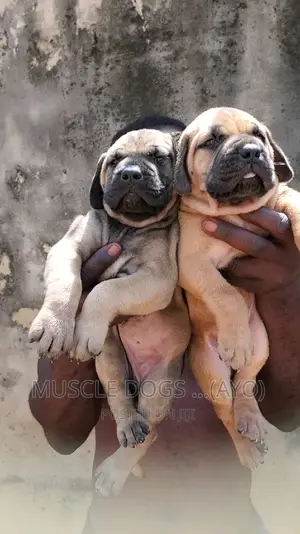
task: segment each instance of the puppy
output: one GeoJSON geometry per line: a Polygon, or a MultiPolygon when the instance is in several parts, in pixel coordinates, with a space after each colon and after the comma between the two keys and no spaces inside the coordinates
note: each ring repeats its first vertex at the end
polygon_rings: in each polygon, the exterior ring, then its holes
{"type": "Polygon", "coordinates": [[[254,296],[231,286],[219,272],[242,253],[204,233],[201,228],[202,220],[208,216],[216,216],[259,233],[263,231],[243,221],[239,215],[266,206],[286,213],[290,219],[296,244],[300,250],[300,208],[293,197],[293,191],[285,185],[293,178],[293,171],[287,158],[266,127],[248,113],[232,108],[215,108],[204,112],[191,123],[181,136],[175,175],[178,186],[183,195],[179,216],[181,233],[179,247],[179,283],[186,293],[192,328],[192,335],[189,351],[189,358],[194,375],[203,391],[211,401],[218,416],[224,424],[233,440],[242,464],[252,469],[262,462],[266,451],[264,422],[255,398],[256,376],[268,358],[268,341],[265,328],[255,308],[254,296]]]}
{"type": "MultiPolygon", "coordinates": [[[[188,314],[180,289],[176,288],[178,279],[177,250],[179,229],[178,218],[178,197],[174,180],[176,149],[176,136],[156,130],[145,129],[130,132],[120,138],[100,157],[90,192],[91,211],[85,216],[77,217],[63,238],[50,250],[45,267],[45,300],[30,329],[29,340],[39,342],[39,353],[56,357],[72,348],[72,356],[80,361],[96,356],[96,370],[108,397],[108,401],[116,421],[118,438],[121,446],[132,448],[142,443],[135,451],[120,449],[99,468],[97,487],[105,495],[119,493],[131,471],[155,438],[155,428],[164,417],[172,400],[176,380],[181,374],[183,354],[189,342],[190,332],[188,314]],[[126,389],[127,368],[126,355],[116,327],[109,327],[118,316],[143,316],[166,309],[161,318],[172,333],[168,343],[169,351],[158,365],[144,374],[153,389],[150,396],[147,387],[141,389],[136,405],[126,389]],[[100,247],[110,242],[120,242],[123,252],[115,263],[104,272],[99,283],[87,297],[75,325],[75,318],[82,289],[80,273],[82,263],[100,247]]],[[[123,328],[123,338],[127,334],[123,328]]]]}

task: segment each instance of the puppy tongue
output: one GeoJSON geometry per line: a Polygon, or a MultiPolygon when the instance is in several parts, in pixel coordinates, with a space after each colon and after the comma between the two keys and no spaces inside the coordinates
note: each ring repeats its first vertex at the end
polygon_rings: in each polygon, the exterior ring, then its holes
{"type": "Polygon", "coordinates": [[[246,179],[254,178],[256,176],[255,173],[252,172],[247,174],[243,177],[246,179]]]}

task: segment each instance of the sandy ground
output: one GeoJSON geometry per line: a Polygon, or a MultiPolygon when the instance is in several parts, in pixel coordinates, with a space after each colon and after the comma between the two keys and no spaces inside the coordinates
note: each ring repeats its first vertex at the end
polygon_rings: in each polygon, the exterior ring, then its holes
{"type": "Polygon", "coordinates": [[[16,481],[4,483],[0,487],[1,527],[1,531],[7,534],[53,534],[54,532],[58,534],[81,534],[90,502],[91,498],[91,493],[86,490],[72,487],[68,488],[62,488],[38,484],[16,481]]]}
{"type": "Polygon", "coordinates": [[[300,508],[299,504],[300,488],[300,431],[298,430],[289,434],[281,432],[272,426],[268,424],[268,439],[269,451],[265,459],[265,463],[252,474],[252,483],[251,498],[254,506],[263,519],[264,523],[270,534],[300,534],[300,508]]]}
{"type": "MultiPolygon", "coordinates": [[[[1,396],[0,411],[0,498],[1,532],[7,534],[81,534],[92,498],[91,485],[92,465],[95,447],[95,438],[93,433],[83,446],[71,456],[63,456],[55,453],[47,443],[41,429],[31,416],[26,397],[21,402],[16,390],[1,396]]],[[[251,497],[254,505],[261,516],[270,534],[300,534],[300,508],[299,504],[300,486],[300,431],[285,435],[269,425],[268,440],[269,451],[266,457],[264,465],[254,472],[252,479],[252,488],[251,497]]],[[[197,459],[207,458],[207,465],[212,456],[214,465],[227,470],[225,479],[229,480],[232,473],[230,461],[224,466],[224,461],[212,444],[209,435],[205,438],[201,429],[209,425],[212,435],[219,436],[220,427],[215,418],[206,420],[206,410],[199,409],[199,418],[203,419],[202,424],[195,420],[193,434],[191,422],[186,425],[187,437],[182,436],[175,426],[176,442],[179,438],[184,442],[191,443],[195,441],[200,444],[197,450],[197,459]]],[[[164,491],[173,484],[174,466],[176,471],[183,461],[178,456],[170,460],[170,476],[162,484],[164,491]]],[[[206,508],[215,507],[215,496],[207,502],[208,476],[204,471],[202,462],[201,479],[206,481],[205,494],[202,500],[206,508]]],[[[193,476],[195,461],[187,452],[186,462],[191,474],[187,476],[188,481],[193,476]]],[[[187,502],[196,491],[197,499],[201,486],[200,479],[187,495],[187,502]]],[[[232,461],[234,457],[233,447],[228,437],[227,442],[231,450],[232,461]]],[[[174,509],[180,514],[180,506],[174,509]]],[[[29,392],[29,383],[24,385],[29,392]]],[[[33,372],[28,368],[28,375],[33,372]]],[[[151,456],[156,454],[154,449],[151,456]]]]}
{"type": "MultiPolygon", "coordinates": [[[[55,533],[72,534],[81,534],[92,498],[90,470],[91,460],[90,451],[93,445],[93,436],[87,445],[70,457],[62,457],[54,453],[53,458],[48,459],[48,464],[59,462],[63,477],[58,478],[58,469],[52,477],[49,472],[43,477],[35,476],[26,479],[19,476],[15,473],[2,479],[0,487],[1,532],[8,534],[51,534],[55,533]],[[69,474],[74,472],[76,465],[81,472],[84,467],[81,460],[85,457],[86,461],[85,468],[90,464],[85,478],[70,478],[69,474]]],[[[269,445],[269,451],[264,465],[254,472],[252,480],[252,489],[251,496],[253,504],[263,519],[269,534],[300,534],[300,509],[299,505],[300,485],[300,456],[298,438],[298,433],[284,434],[269,425],[268,441],[269,445]]],[[[36,468],[41,467],[37,461],[36,468]]]]}
{"type": "Polygon", "coordinates": [[[91,501],[91,481],[92,465],[95,444],[93,433],[81,449],[69,456],[63,456],[54,452],[47,443],[40,427],[33,419],[24,399],[24,403],[17,403],[15,412],[12,407],[9,411],[3,409],[0,425],[1,440],[0,447],[0,497],[1,533],[6,534],[81,534],[86,517],[86,513],[91,501]]]}

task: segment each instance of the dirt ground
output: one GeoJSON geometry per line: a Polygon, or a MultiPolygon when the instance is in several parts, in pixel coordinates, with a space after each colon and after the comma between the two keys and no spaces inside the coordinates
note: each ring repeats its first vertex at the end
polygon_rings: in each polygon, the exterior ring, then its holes
{"type": "Polygon", "coordinates": [[[85,520],[87,511],[91,498],[91,494],[88,490],[72,488],[43,487],[39,484],[20,482],[16,481],[0,485],[1,519],[1,531],[7,534],[53,534],[54,532],[68,534],[81,534],[85,520]]]}

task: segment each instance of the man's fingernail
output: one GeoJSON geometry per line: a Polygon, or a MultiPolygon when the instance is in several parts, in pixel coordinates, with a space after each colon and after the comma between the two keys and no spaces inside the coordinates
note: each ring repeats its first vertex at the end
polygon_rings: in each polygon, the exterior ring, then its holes
{"type": "Polygon", "coordinates": [[[108,254],[111,256],[115,256],[118,255],[121,249],[121,248],[118,244],[114,244],[110,246],[108,250],[108,254]]]}
{"type": "Polygon", "coordinates": [[[202,226],[205,231],[209,233],[213,233],[216,231],[217,227],[217,223],[213,220],[208,219],[206,220],[205,220],[202,226]]]}

